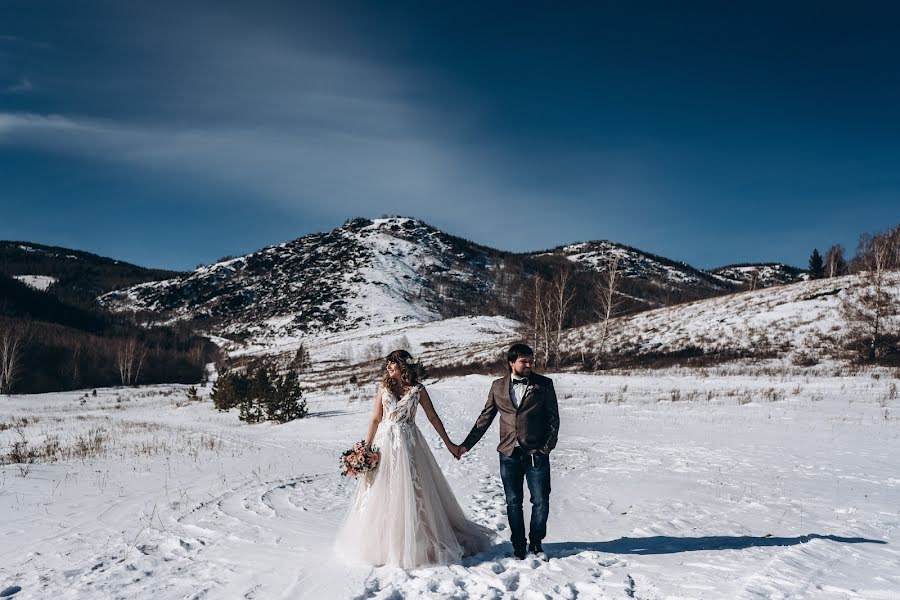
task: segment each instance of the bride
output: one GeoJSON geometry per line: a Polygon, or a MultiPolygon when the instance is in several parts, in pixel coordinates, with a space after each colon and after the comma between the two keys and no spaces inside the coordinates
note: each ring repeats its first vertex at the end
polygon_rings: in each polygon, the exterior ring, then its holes
{"type": "Polygon", "coordinates": [[[373,444],[381,453],[378,468],[361,476],[335,543],[335,551],[346,559],[374,565],[390,565],[409,569],[425,564],[457,562],[463,557],[488,549],[491,545],[492,532],[466,519],[415,420],[417,406],[422,406],[429,421],[453,454],[458,448],[451,442],[424,386],[418,383],[419,369],[408,352],[396,349],[386,358],[385,375],[376,393],[374,413],[365,442],[370,448],[373,444]]]}

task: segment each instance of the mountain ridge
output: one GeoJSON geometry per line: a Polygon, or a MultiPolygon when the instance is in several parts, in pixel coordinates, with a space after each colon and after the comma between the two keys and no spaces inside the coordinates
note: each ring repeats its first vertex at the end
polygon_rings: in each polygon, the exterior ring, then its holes
{"type": "Polygon", "coordinates": [[[627,313],[746,290],[746,282],[607,240],[577,242],[538,252],[511,252],[492,248],[445,232],[416,218],[392,216],[375,219],[355,218],[330,231],[313,233],[251,252],[162,278],[155,270],[142,281],[100,294],[97,301],[111,311],[134,311],[157,316],[160,322],[188,321],[217,336],[239,342],[267,344],[284,337],[312,335],[362,327],[425,322],[460,316],[493,315],[525,320],[534,277],[550,275],[567,264],[575,269],[575,315],[567,325],[581,325],[592,319],[593,282],[612,256],[618,256],[627,313]]]}

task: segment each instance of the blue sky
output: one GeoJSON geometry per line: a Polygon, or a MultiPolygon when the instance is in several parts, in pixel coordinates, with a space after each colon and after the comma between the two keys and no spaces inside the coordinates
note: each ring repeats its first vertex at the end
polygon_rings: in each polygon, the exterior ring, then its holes
{"type": "Polygon", "coordinates": [[[804,267],[812,247],[841,243],[852,253],[859,234],[900,223],[900,40],[894,31],[900,12],[890,3],[705,3],[243,2],[0,1],[0,237],[73,247],[149,266],[182,269],[339,226],[349,217],[399,214],[417,217],[454,234],[509,251],[539,250],[574,241],[607,238],[701,267],[748,261],[781,261],[804,267]]]}

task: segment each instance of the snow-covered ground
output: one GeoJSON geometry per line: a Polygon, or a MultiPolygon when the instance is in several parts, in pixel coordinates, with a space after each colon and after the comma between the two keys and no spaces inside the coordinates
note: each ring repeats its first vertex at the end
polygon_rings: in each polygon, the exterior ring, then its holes
{"type": "Polygon", "coordinates": [[[36,275],[19,275],[13,277],[38,290],[45,291],[49,288],[49,286],[58,281],[56,278],[50,276],[36,275]]]}
{"type": "MultiPolygon", "coordinates": [[[[726,353],[743,353],[757,356],[776,355],[788,362],[806,357],[818,360],[836,353],[837,347],[842,346],[847,324],[841,313],[841,304],[848,294],[856,294],[865,287],[865,280],[856,274],[842,277],[809,281],[738,293],[643,312],[612,320],[606,349],[632,356],[675,353],[693,349],[709,354],[726,353]]],[[[598,323],[568,330],[563,336],[562,347],[569,352],[594,351],[603,326],[598,323]]],[[[885,291],[900,301],[900,272],[890,272],[885,275],[885,291]]]]}
{"type": "MultiPolygon", "coordinates": [[[[444,357],[465,354],[465,360],[471,360],[474,347],[492,349],[495,355],[508,347],[522,326],[515,320],[500,316],[466,316],[421,323],[394,324],[348,330],[338,333],[323,333],[307,336],[282,336],[267,344],[249,344],[232,349],[228,355],[233,358],[248,355],[263,355],[295,352],[302,345],[308,350],[314,370],[330,369],[334,367],[334,363],[348,365],[386,356],[390,351],[400,348],[409,350],[416,357],[438,354],[444,357]]],[[[228,342],[220,338],[216,340],[226,348],[231,348],[228,342]]]]}
{"type": "MultiPolygon", "coordinates": [[[[561,441],[552,456],[553,481],[546,561],[509,559],[502,489],[498,474],[496,423],[474,450],[457,463],[446,451],[420,411],[420,424],[468,516],[498,532],[496,548],[458,564],[407,570],[347,566],[330,557],[330,543],[355,482],[338,476],[337,455],[364,434],[371,403],[348,400],[341,388],[309,391],[310,418],[283,425],[244,425],[234,413],[217,413],[208,401],[187,403],[182,385],[99,390],[96,397],[73,392],[0,398],[0,445],[5,455],[21,439],[38,448],[56,435],[63,462],[0,466],[0,588],[20,586],[15,598],[442,598],[835,599],[900,597],[900,472],[900,423],[895,416],[900,380],[885,371],[842,377],[676,370],[613,376],[555,374],[561,409],[561,441]]],[[[472,376],[441,380],[429,389],[453,439],[462,439],[480,409],[491,378],[472,376]]]]}

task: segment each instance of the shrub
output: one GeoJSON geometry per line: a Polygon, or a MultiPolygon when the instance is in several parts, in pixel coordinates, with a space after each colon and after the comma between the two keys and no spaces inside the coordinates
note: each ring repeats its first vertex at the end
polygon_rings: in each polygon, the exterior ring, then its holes
{"type": "Polygon", "coordinates": [[[211,395],[216,408],[221,411],[226,411],[236,407],[239,411],[239,420],[250,423],[257,423],[266,420],[284,423],[307,416],[308,410],[297,373],[292,370],[279,377],[275,377],[269,374],[275,369],[270,365],[257,365],[249,368],[247,373],[226,372],[219,376],[213,387],[211,395]]]}

